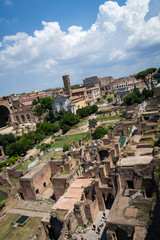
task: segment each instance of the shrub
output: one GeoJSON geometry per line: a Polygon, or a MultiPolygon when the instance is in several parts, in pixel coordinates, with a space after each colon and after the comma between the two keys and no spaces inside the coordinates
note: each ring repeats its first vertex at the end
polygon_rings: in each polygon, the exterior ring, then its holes
{"type": "Polygon", "coordinates": [[[0,205],[0,212],[5,206],[5,204],[3,203],[1,204],[0,205]]]}
{"type": "Polygon", "coordinates": [[[98,111],[98,109],[97,105],[93,105],[91,106],[87,106],[80,109],[78,109],[76,113],[81,117],[79,118],[83,118],[88,116],[92,114],[93,113],[94,113],[98,111]]]}
{"type": "Polygon", "coordinates": [[[119,159],[118,155],[116,158],[115,156],[112,160],[114,165],[115,164],[116,165],[119,159]]]}
{"type": "Polygon", "coordinates": [[[110,96],[107,100],[109,103],[113,101],[113,98],[111,97],[110,96]]]}
{"type": "Polygon", "coordinates": [[[44,151],[51,147],[51,144],[47,143],[42,143],[38,148],[42,151],[44,151]]]}
{"type": "Polygon", "coordinates": [[[98,139],[104,137],[104,135],[108,133],[107,129],[103,126],[99,126],[101,127],[96,128],[94,132],[93,134],[92,132],[92,138],[94,139],[98,139]]]}
{"type": "Polygon", "coordinates": [[[66,143],[63,147],[63,152],[69,151],[69,145],[67,144],[66,143]]]}
{"type": "Polygon", "coordinates": [[[98,110],[98,106],[94,104],[94,105],[91,106],[92,113],[96,113],[98,110]]]}
{"type": "Polygon", "coordinates": [[[72,126],[73,126],[80,121],[80,116],[78,114],[74,114],[70,112],[66,112],[60,121],[61,126],[65,125],[72,126]]]}
{"type": "Polygon", "coordinates": [[[62,127],[62,134],[64,134],[71,129],[70,128],[70,127],[64,124],[62,127]]]}
{"type": "Polygon", "coordinates": [[[127,113],[127,111],[123,111],[121,115],[122,118],[125,118],[127,113]]]}
{"type": "Polygon", "coordinates": [[[160,147],[160,136],[159,134],[158,139],[155,143],[154,145],[160,147]]]}
{"type": "Polygon", "coordinates": [[[0,162],[0,170],[2,170],[2,168],[7,166],[11,164],[14,164],[19,158],[19,156],[13,156],[11,157],[5,161],[4,162],[0,162]]]}
{"type": "Polygon", "coordinates": [[[92,108],[89,106],[87,106],[83,108],[77,110],[77,114],[81,117],[79,118],[82,118],[86,117],[92,114],[92,108]]]}
{"type": "Polygon", "coordinates": [[[114,128],[113,124],[109,126],[108,130],[111,132],[113,132],[114,128]]]}
{"type": "Polygon", "coordinates": [[[97,124],[97,120],[95,119],[89,119],[89,128],[94,128],[97,124]]]}

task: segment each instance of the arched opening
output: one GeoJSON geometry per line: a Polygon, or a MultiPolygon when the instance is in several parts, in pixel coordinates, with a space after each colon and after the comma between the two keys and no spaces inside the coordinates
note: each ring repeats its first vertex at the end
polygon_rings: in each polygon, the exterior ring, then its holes
{"type": "Polygon", "coordinates": [[[63,222],[59,221],[56,217],[52,217],[52,215],[50,219],[50,224],[51,226],[49,230],[49,237],[52,239],[58,240],[61,234],[61,233],[63,226],[63,222]]]}
{"type": "Polygon", "coordinates": [[[8,124],[9,118],[10,113],[7,107],[3,106],[0,106],[0,128],[4,127],[8,124]]]}
{"type": "Polygon", "coordinates": [[[106,209],[109,209],[110,210],[114,201],[114,198],[112,194],[110,192],[107,197],[107,194],[103,193],[102,195],[103,197],[106,209]]]}
{"type": "Polygon", "coordinates": [[[18,123],[20,123],[19,116],[16,116],[16,119],[18,123]]]}
{"type": "Polygon", "coordinates": [[[31,119],[29,114],[26,115],[28,121],[29,121],[30,123],[31,119]]]}
{"type": "Polygon", "coordinates": [[[154,184],[153,180],[151,179],[143,179],[142,186],[141,188],[144,189],[146,194],[147,198],[151,198],[154,190],[155,185],[154,184]]]}
{"type": "Polygon", "coordinates": [[[36,193],[38,196],[39,192],[39,189],[36,189],[36,193]]]}
{"type": "Polygon", "coordinates": [[[24,115],[21,115],[22,122],[25,122],[25,118],[24,115]]]}
{"type": "Polygon", "coordinates": [[[101,161],[104,160],[104,159],[109,157],[109,151],[107,150],[100,150],[99,153],[101,161]]]}
{"type": "Polygon", "coordinates": [[[126,231],[120,228],[117,228],[116,232],[117,238],[117,240],[130,240],[134,238],[132,237],[128,237],[128,235],[126,231]]]}

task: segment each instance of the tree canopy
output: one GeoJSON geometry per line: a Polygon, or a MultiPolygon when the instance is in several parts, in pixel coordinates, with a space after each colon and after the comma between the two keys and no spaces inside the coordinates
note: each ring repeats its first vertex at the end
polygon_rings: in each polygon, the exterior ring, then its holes
{"type": "Polygon", "coordinates": [[[93,106],[88,106],[78,109],[76,113],[82,118],[86,117],[92,114],[93,113],[97,112],[98,109],[97,105],[91,105],[93,106]]]}
{"type": "Polygon", "coordinates": [[[92,138],[94,139],[98,139],[104,137],[104,135],[108,133],[107,129],[103,126],[99,126],[101,127],[96,128],[94,132],[93,134],[92,132],[92,138]]]}
{"type": "Polygon", "coordinates": [[[138,104],[142,102],[143,100],[153,96],[153,90],[149,90],[145,88],[143,89],[142,93],[140,93],[138,88],[135,88],[131,94],[130,92],[127,96],[123,97],[123,101],[124,105],[129,106],[135,103],[139,103],[138,104]]]}
{"type": "Polygon", "coordinates": [[[89,128],[94,128],[97,124],[97,119],[93,118],[94,119],[89,119],[89,128]]]}
{"type": "Polygon", "coordinates": [[[36,100],[34,99],[32,103],[32,105],[36,106],[36,108],[34,110],[34,114],[39,117],[44,113],[48,111],[52,111],[52,106],[54,103],[54,99],[50,97],[47,96],[42,98],[38,100],[36,100]]]}
{"type": "Polygon", "coordinates": [[[148,75],[153,73],[157,71],[157,69],[155,68],[149,68],[136,74],[135,77],[137,79],[143,79],[148,89],[149,89],[149,83],[147,79],[146,80],[146,76],[148,76],[148,75]]]}

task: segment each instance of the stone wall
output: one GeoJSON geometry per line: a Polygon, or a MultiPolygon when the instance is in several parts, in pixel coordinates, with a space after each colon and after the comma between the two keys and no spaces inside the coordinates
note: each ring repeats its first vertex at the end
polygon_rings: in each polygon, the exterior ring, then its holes
{"type": "Polygon", "coordinates": [[[107,223],[107,233],[106,231],[107,240],[122,240],[127,239],[125,240],[134,239],[132,238],[135,230],[135,227],[134,226],[124,225],[118,225],[114,224],[116,225],[109,223],[107,223]]]}
{"type": "Polygon", "coordinates": [[[23,194],[24,199],[36,200],[37,196],[37,195],[41,194],[48,185],[49,185],[51,176],[51,170],[50,165],[51,164],[47,163],[40,166],[40,165],[36,168],[38,168],[37,172],[35,168],[34,167],[32,171],[34,171],[36,172],[32,175],[29,174],[29,173],[20,179],[21,190],[23,194]]]}
{"type": "Polygon", "coordinates": [[[93,201],[87,201],[86,205],[85,203],[85,209],[84,207],[86,217],[89,222],[94,222],[96,218],[99,211],[98,203],[96,199],[93,201]]]}
{"type": "Polygon", "coordinates": [[[10,180],[5,177],[6,176],[0,175],[0,185],[7,187],[11,187],[12,185],[10,181],[8,181],[10,180]]]}
{"type": "Polygon", "coordinates": [[[51,177],[52,186],[53,184],[54,193],[56,201],[64,194],[65,190],[69,187],[70,183],[70,180],[69,182],[68,177],[64,178],[60,178],[59,176],[59,178],[53,177],[52,179],[51,177]]]}
{"type": "Polygon", "coordinates": [[[142,185],[143,182],[146,177],[146,179],[152,177],[153,169],[153,164],[151,163],[147,165],[139,165],[132,167],[118,168],[119,178],[121,183],[120,184],[122,189],[127,188],[129,188],[127,182],[129,181],[133,182],[133,188],[136,189],[141,189],[142,185]]]}
{"type": "Polygon", "coordinates": [[[18,170],[14,167],[9,168],[9,167],[6,168],[7,172],[7,176],[12,179],[18,179],[19,181],[20,177],[21,177],[26,173],[22,172],[24,171],[18,170]]]}
{"type": "Polygon", "coordinates": [[[79,223],[77,224],[82,226],[87,223],[87,221],[84,209],[84,202],[80,201],[77,201],[74,205],[74,211],[76,218],[78,222],[79,223]]]}
{"type": "Polygon", "coordinates": [[[49,162],[51,170],[51,172],[54,176],[59,170],[60,172],[60,166],[62,165],[63,161],[61,160],[54,160],[49,162]]]}

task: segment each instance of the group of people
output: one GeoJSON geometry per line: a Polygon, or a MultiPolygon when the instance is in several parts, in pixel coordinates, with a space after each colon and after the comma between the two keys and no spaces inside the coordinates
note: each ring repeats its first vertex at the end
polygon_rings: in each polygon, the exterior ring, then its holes
{"type": "Polygon", "coordinates": [[[96,227],[96,225],[94,223],[92,229],[95,231],[97,228],[97,233],[100,234],[101,228],[104,226],[103,221],[101,221],[99,226],[96,227]]]}
{"type": "MultiPolygon", "coordinates": [[[[94,223],[92,228],[95,232],[97,228],[97,233],[100,234],[101,229],[104,225],[103,221],[101,220],[100,224],[98,224],[100,225],[96,227],[96,226],[94,223]]],[[[104,211],[103,213],[103,218],[104,220],[106,215],[104,211]]]]}

